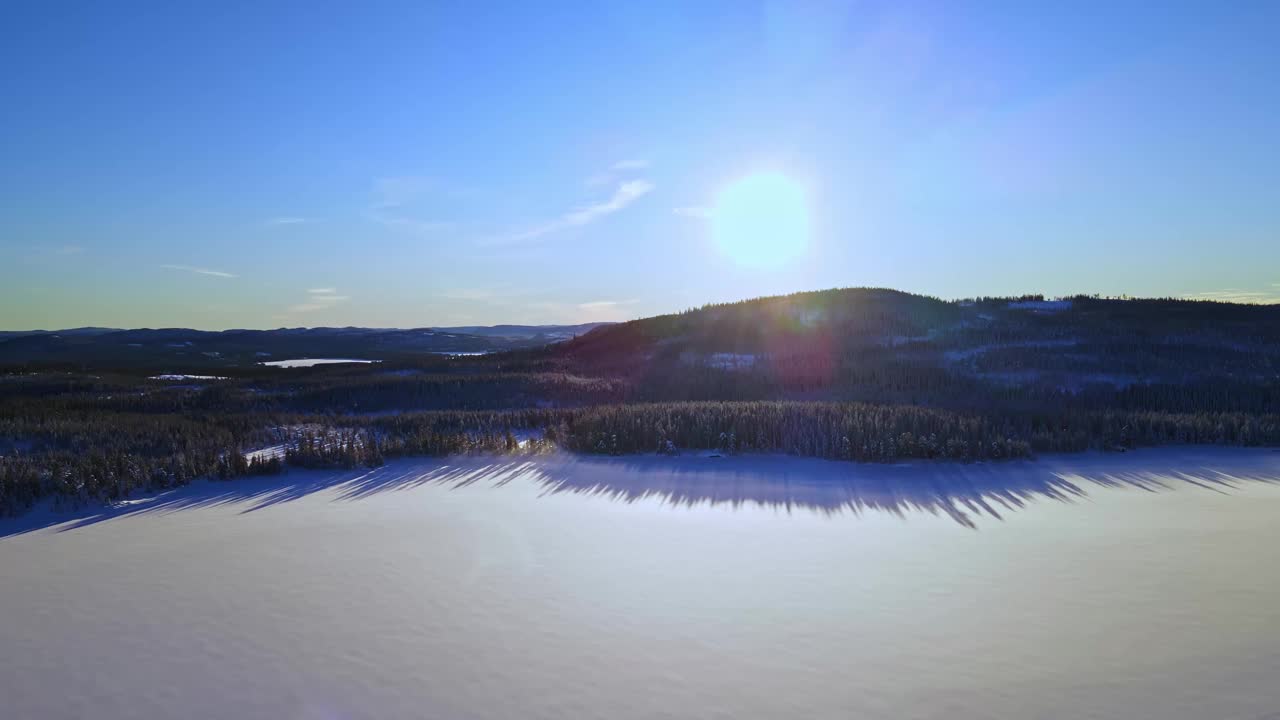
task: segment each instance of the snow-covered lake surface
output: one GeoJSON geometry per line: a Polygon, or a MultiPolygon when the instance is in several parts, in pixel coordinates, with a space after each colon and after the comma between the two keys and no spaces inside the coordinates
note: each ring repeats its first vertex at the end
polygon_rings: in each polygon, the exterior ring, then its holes
{"type": "Polygon", "coordinates": [[[300,359],[296,359],[260,362],[261,365],[286,368],[310,367],[320,365],[355,363],[364,364],[381,362],[376,360],[340,358],[319,358],[315,359],[304,358],[300,359]]]}
{"type": "Polygon", "coordinates": [[[1182,449],[1056,458],[1004,465],[863,466],[784,458],[468,459],[396,462],[378,470],[347,473],[294,472],[282,477],[204,483],[112,508],[54,514],[44,510],[0,524],[0,716],[8,718],[865,718],[874,719],[1079,718],[1262,720],[1280,711],[1280,453],[1261,450],[1182,449]]]}

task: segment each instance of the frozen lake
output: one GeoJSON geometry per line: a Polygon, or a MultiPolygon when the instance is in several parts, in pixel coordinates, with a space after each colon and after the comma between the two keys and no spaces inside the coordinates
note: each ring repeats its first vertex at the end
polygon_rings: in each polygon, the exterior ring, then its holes
{"type": "Polygon", "coordinates": [[[364,359],[336,358],[302,358],[300,359],[295,359],[272,361],[265,361],[258,364],[268,366],[286,368],[301,368],[333,364],[369,364],[381,361],[364,359]]]}
{"type": "Polygon", "coordinates": [[[200,484],[119,507],[0,521],[0,715],[6,718],[779,718],[966,719],[975,718],[1275,719],[1280,703],[1280,452],[1260,450],[1181,449],[1055,458],[1006,465],[879,467],[782,458],[664,458],[402,461],[364,473],[294,473],[278,478],[200,484]]]}

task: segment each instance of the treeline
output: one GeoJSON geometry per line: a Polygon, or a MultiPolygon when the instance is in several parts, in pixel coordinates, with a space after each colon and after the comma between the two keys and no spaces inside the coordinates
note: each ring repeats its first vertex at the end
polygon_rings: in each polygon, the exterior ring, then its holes
{"type": "Polygon", "coordinates": [[[266,415],[198,415],[121,413],[86,410],[56,411],[37,407],[31,412],[13,413],[8,405],[0,406],[0,514],[20,513],[40,498],[55,497],[61,506],[119,500],[138,490],[155,491],[183,485],[198,477],[234,477],[247,474],[280,471],[280,463],[252,462],[243,457],[243,450],[276,442],[283,436],[274,417],[266,415]]]}
{"type": "Polygon", "coordinates": [[[346,417],[286,414],[144,414],[80,410],[13,414],[0,405],[0,516],[22,513],[42,498],[53,498],[58,508],[121,500],[138,491],[154,492],[180,486],[202,477],[225,479],[282,472],[286,464],[309,468],[350,468],[382,464],[385,457],[483,452],[535,451],[543,448],[541,438],[518,442],[512,432],[519,428],[543,427],[550,416],[546,410],[491,412],[433,412],[416,414],[410,423],[399,423],[396,418],[346,417]],[[282,452],[272,454],[249,451],[266,447],[281,447],[282,452]]]}
{"type": "Polygon", "coordinates": [[[1071,452],[1091,449],[1114,450],[1169,444],[1205,444],[1280,447],[1280,416],[1229,412],[1187,413],[1112,410],[1090,411],[1065,410],[1006,413],[967,413],[907,405],[793,401],[711,402],[641,403],[569,409],[534,409],[487,412],[425,412],[378,418],[341,418],[338,427],[348,431],[366,431],[381,444],[385,455],[443,455],[465,452],[509,450],[511,432],[522,432],[570,451],[613,454],[716,449],[735,452],[766,452],[867,461],[891,461],[904,458],[974,460],[1022,457],[1039,452],[1071,452]]]}
{"type": "Polygon", "coordinates": [[[522,440],[516,434],[529,435],[531,431],[508,426],[501,428],[444,429],[439,427],[453,422],[439,423],[435,417],[422,417],[416,427],[404,426],[401,432],[381,432],[371,429],[333,428],[306,432],[286,446],[283,457],[286,464],[311,469],[350,469],[381,466],[387,459],[408,456],[445,456],[467,454],[543,453],[555,449],[554,443],[541,431],[522,440]]]}
{"type": "Polygon", "coordinates": [[[347,430],[306,431],[288,444],[284,450],[284,461],[290,465],[311,469],[327,469],[332,468],[353,469],[360,466],[377,467],[386,461],[377,438],[370,433],[347,430]]]}
{"type": "Polygon", "coordinates": [[[1006,433],[1001,424],[982,417],[969,416],[933,409],[908,406],[881,406],[851,403],[757,402],[708,402],[640,404],[590,408],[575,413],[549,429],[553,438],[569,449],[584,452],[623,454],[642,452],[672,453],[685,449],[713,449],[725,452],[767,452],[845,460],[888,461],[906,458],[973,460],[1025,457],[1031,454],[1030,443],[1006,433]]]}
{"type": "Polygon", "coordinates": [[[438,411],[379,416],[278,416],[266,415],[193,417],[104,413],[0,419],[0,514],[18,514],[43,497],[54,497],[60,506],[119,500],[138,490],[154,491],[178,486],[200,477],[228,478],[281,471],[285,463],[306,468],[353,468],[378,465],[395,456],[543,452],[555,448],[599,454],[672,453],[694,450],[779,453],[844,460],[891,462],[904,459],[993,460],[1026,457],[1034,453],[1116,449],[1178,443],[1280,447],[1280,415],[1227,412],[1176,413],[1120,410],[1043,410],[985,413],[914,406],[832,402],[762,401],[740,402],[711,401],[604,405],[580,408],[534,408],[492,411],[438,411]],[[268,445],[282,449],[279,453],[245,453],[268,445]]]}
{"type": "Polygon", "coordinates": [[[166,457],[119,450],[73,453],[62,451],[33,454],[13,454],[0,458],[0,516],[21,514],[42,498],[52,497],[59,508],[73,508],[88,504],[122,500],[139,491],[155,492],[181,486],[201,477],[228,479],[247,475],[276,474],[284,470],[279,458],[249,459],[238,450],[229,449],[218,452],[188,452],[166,457]]]}

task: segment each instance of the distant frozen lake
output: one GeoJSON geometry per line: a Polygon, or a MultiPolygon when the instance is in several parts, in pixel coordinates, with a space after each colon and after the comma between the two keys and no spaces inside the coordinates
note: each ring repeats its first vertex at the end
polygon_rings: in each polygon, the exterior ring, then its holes
{"type": "Polygon", "coordinates": [[[261,362],[260,364],[268,366],[287,368],[310,367],[320,365],[354,363],[365,364],[381,362],[377,360],[360,359],[338,358],[326,358],[310,359],[305,358],[301,359],[297,359],[261,362]]]}
{"type": "Polygon", "coordinates": [[[1280,702],[1280,452],[1260,450],[1182,449],[1055,458],[1003,465],[866,466],[784,458],[467,459],[396,462],[378,470],[204,483],[116,508],[59,515],[41,512],[0,523],[0,713],[4,718],[825,718],[963,720],[982,718],[1275,719],[1280,702]]]}

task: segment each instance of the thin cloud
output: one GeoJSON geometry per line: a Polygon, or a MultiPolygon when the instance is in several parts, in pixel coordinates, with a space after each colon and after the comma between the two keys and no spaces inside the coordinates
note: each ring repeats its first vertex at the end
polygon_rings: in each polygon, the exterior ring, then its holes
{"type": "Polygon", "coordinates": [[[555,312],[555,315],[566,318],[571,318],[578,322],[609,320],[617,321],[626,319],[634,316],[636,311],[633,307],[639,303],[640,299],[602,299],[579,303],[562,308],[555,312]]]}
{"type": "Polygon", "coordinates": [[[622,210],[639,198],[653,190],[655,186],[646,180],[636,180],[622,183],[607,201],[583,207],[564,215],[561,221],[571,226],[578,226],[587,224],[600,217],[622,210]]]}
{"type": "Polygon", "coordinates": [[[573,227],[584,226],[606,216],[624,209],[654,189],[656,185],[646,180],[640,179],[621,183],[609,198],[601,202],[580,207],[565,213],[556,219],[504,237],[490,239],[481,243],[485,245],[500,245],[524,242],[573,227]]]}
{"type": "Polygon", "coordinates": [[[582,310],[600,310],[611,309],[637,303],[639,299],[630,299],[628,300],[602,300],[579,303],[577,307],[582,310]]]}
{"type": "Polygon", "coordinates": [[[184,265],[170,264],[165,264],[160,266],[160,268],[178,271],[189,272],[208,276],[224,278],[237,278],[238,275],[221,271],[184,265]]]}
{"type": "Polygon", "coordinates": [[[314,312],[330,309],[340,304],[350,300],[350,296],[338,295],[336,288],[315,288],[307,290],[308,296],[306,301],[290,306],[287,312],[291,314],[314,312]]]}
{"type": "Polygon", "coordinates": [[[301,224],[307,223],[312,221],[310,218],[294,216],[281,216],[268,219],[263,223],[269,226],[277,226],[301,224]]]}
{"type": "Polygon", "coordinates": [[[84,247],[77,245],[65,245],[60,247],[56,250],[56,254],[64,256],[77,255],[84,252],[84,247]]]}
{"type": "MultiPolygon", "coordinates": [[[[1186,294],[1183,298],[1195,300],[1208,300],[1224,302],[1247,304],[1267,304],[1280,303],[1280,293],[1263,290],[1259,291],[1234,288],[1224,289],[1186,294]]],[[[1280,283],[1271,286],[1280,288],[1280,283]]]]}
{"type": "Polygon", "coordinates": [[[635,174],[650,167],[648,160],[637,159],[617,161],[606,171],[589,177],[586,181],[587,187],[600,187],[609,185],[622,179],[627,176],[635,174]]]}

